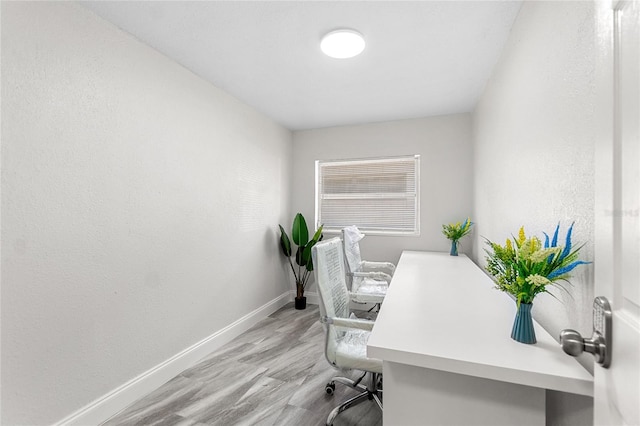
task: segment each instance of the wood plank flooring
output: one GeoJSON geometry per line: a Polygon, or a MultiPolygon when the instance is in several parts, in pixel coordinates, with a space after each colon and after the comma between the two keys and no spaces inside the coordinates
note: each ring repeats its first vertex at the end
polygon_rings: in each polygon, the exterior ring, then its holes
{"type": "MultiPolygon", "coordinates": [[[[127,425],[211,425],[312,426],[325,424],[326,418],[333,408],[357,392],[337,383],[334,396],[325,395],[324,386],[334,375],[344,375],[332,368],[324,357],[324,332],[319,320],[318,306],[310,305],[304,311],[296,311],[291,303],[271,315],[243,334],[116,415],[102,425],[106,426],[127,425]]],[[[342,412],[335,421],[334,426],[382,426],[382,414],[370,400],[342,412]]]]}

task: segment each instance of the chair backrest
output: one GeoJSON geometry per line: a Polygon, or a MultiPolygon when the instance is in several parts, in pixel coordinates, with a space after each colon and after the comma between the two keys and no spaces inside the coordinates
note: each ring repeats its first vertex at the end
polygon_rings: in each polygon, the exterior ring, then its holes
{"type": "MultiPolygon", "coordinates": [[[[342,245],[341,239],[337,237],[319,242],[312,249],[315,280],[318,287],[320,298],[320,315],[332,318],[348,318],[350,314],[350,301],[345,279],[345,274],[342,245]]],[[[335,354],[338,342],[343,336],[345,332],[336,330],[336,327],[324,325],[327,331],[325,353],[328,361],[335,366],[335,354]]]]}
{"type": "Polygon", "coordinates": [[[344,244],[344,249],[347,266],[349,273],[360,271],[362,260],[360,252],[359,243],[365,236],[355,225],[342,228],[342,237],[344,244]]]}

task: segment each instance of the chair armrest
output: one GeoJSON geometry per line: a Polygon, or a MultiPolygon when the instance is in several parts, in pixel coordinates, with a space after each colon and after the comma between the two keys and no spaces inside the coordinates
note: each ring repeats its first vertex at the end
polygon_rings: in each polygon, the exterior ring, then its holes
{"type": "Polygon", "coordinates": [[[392,276],[395,271],[395,266],[393,263],[387,262],[362,261],[361,266],[362,269],[383,269],[389,271],[392,276]]]}
{"type": "Polygon", "coordinates": [[[368,331],[372,330],[374,323],[373,321],[359,319],[339,318],[335,318],[324,316],[321,320],[323,323],[333,325],[339,327],[350,328],[354,328],[368,331]]]}
{"type": "Polygon", "coordinates": [[[350,296],[351,300],[357,303],[376,303],[381,304],[384,300],[384,295],[373,294],[363,293],[356,293],[350,292],[350,296]]]}

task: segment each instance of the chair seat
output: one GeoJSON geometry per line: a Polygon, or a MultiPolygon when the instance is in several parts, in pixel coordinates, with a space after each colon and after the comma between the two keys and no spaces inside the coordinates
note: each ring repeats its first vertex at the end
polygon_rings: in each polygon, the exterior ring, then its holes
{"type": "Polygon", "coordinates": [[[388,285],[386,281],[369,278],[355,277],[353,284],[353,289],[354,293],[369,294],[367,295],[385,296],[388,289],[388,285]]]}
{"type": "Polygon", "coordinates": [[[338,343],[336,350],[336,356],[335,360],[337,365],[341,368],[363,370],[378,373],[382,373],[382,361],[377,359],[368,358],[366,354],[366,346],[370,333],[369,331],[361,330],[348,330],[338,343]]]}

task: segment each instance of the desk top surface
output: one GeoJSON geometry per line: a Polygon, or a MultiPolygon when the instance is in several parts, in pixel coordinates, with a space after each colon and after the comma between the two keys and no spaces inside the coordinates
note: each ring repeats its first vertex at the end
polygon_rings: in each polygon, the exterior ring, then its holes
{"type": "MultiPolygon", "coordinates": [[[[495,289],[493,281],[466,256],[451,256],[446,253],[405,251],[402,255],[369,340],[367,348],[368,356],[382,360],[519,384],[585,395],[593,396],[593,376],[573,358],[565,354],[558,343],[534,320],[537,343],[532,345],[523,344],[510,339],[511,329],[516,311],[516,304],[509,296],[495,289]]],[[[532,309],[535,314],[535,301],[532,309]]]]}

